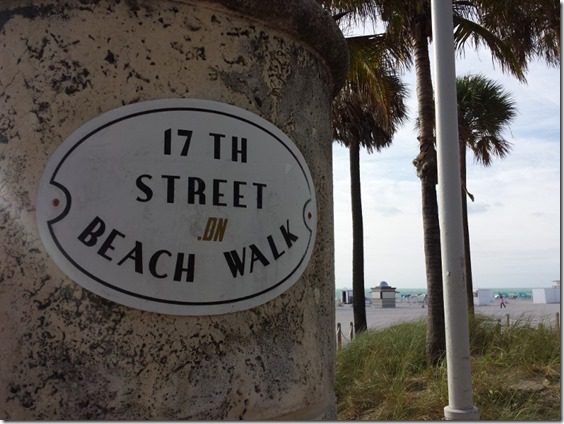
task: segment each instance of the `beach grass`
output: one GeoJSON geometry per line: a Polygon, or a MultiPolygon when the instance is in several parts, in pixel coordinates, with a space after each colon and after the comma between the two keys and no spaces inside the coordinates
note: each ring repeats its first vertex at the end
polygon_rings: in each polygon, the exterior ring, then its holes
{"type": "MultiPolygon", "coordinates": [[[[444,418],[443,409],[448,403],[446,363],[430,368],[425,361],[425,322],[405,323],[381,330],[370,330],[361,334],[337,354],[337,368],[336,385],[338,418],[349,420],[440,420],[444,418]]],[[[474,403],[480,410],[480,418],[484,420],[561,420],[560,395],[560,329],[554,324],[535,324],[523,319],[504,325],[497,320],[477,315],[470,323],[473,391],[474,403]]]]}

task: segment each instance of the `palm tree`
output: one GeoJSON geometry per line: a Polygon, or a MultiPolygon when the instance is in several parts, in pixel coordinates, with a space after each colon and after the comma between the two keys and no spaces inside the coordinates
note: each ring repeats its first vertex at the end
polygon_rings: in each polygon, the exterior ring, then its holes
{"type": "MultiPolygon", "coordinates": [[[[419,153],[414,162],[421,184],[423,225],[428,304],[427,319],[426,351],[428,362],[437,365],[445,350],[444,316],[440,237],[436,188],[437,180],[437,172],[434,130],[434,104],[429,52],[429,43],[431,35],[430,0],[375,0],[371,2],[377,15],[386,26],[386,34],[398,43],[409,48],[414,59],[418,109],[419,153]]],[[[502,63],[522,79],[522,70],[509,49],[496,37],[484,37],[485,29],[481,33],[476,30],[461,31],[460,28],[477,27],[476,23],[468,20],[462,13],[456,13],[455,18],[455,33],[468,38],[470,34],[480,37],[472,40],[483,40],[502,63]]],[[[464,11],[464,5],[460,8],[454,11],[464,11]]]]}
{"type": "Polygon", "coordinates": [[[359,157],[362,146],[370,153],[390,145],[397,127],[406,117],[406,108],[404,102],[407,90],[389,66],[390,55],[394,53],[386,49],[384,40],[380,37],[354,37],[348,39],[350,54],[350,65],[348,77],[344,87],[333,102],[333,138],[348,147],[350,156],[351,197],[353,232],[353,273],[352,277],[354,326],[357,333],[367,329],[365,303],[363,224],[359,157]]]}
{"type": "MultiPolygon", "coordinates": [[[[397,44],[409,49],[414,60],[418,108],[419,136],[419,153],[414,162],[421,183],[423,224],[428,303],[426,348],[428,363],[437,364],[445,350],[440,237],[436,192],[437,176],[435,142],[433,130],[434,114],[433,92],[429,58],[429,44],[431,37],[431,23],[430,0],[324,0],[324,5],[355,20],[368,18],[384,23],[387,36],[397,44]]],[[[502,70],[509,71],[523,82],[527,62],[530,58],[544,54],[548,60],[559,56],[559,12],[557,0],[453,0],[454,37],[457,48],[463,49],[470,43],[474,48],[484,44],[490,51],[494,60],[501,65],[502,70]],[[545,14],[555,9],[558,17],[556,26],[554,17],[545,14]],[[542,25],[542,29],[530,27],[535,23],[542,25]],[[510,13],[514,13],[519,19],[513,20],[510,13]],[[539,1],[544,7],[534,7],[539,1]]]]}
{"type": "Polygon", "coordinates": [[[467,204],[467,195],[473,202],[474,198],[467,190],[466,173],[466,148],[470,149],[474,154],[476,161],[486,166],[490,166],[494,157],[504,158],[510,151],[511,143],[503,137],[504,130],[508,128],[516,113],[515,103],[500,85],[480,75],[469,75],[457,78],[458,125],[459,129],[461,179],[465,253],[465,271],[467,292],[468,308],[470,314],[474,313],[473,292],[467,204]]]}

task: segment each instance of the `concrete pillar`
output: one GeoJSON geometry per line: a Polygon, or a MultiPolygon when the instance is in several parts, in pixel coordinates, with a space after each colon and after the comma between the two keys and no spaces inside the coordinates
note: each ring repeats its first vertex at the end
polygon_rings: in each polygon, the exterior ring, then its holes
{"type": "Polygon", "coordinates": [[[345,42],[330,16],[324,14],[315,1],[306,1],[70,0],[4,1],[0,2],[0,268],[0,414],[2,419],[25,420],[98,419],[102,420],[249,419],[302,419],[335,417],[334,380],[334,284],[330,102],[343,80],[346,67],[345,42]],[[227,103],[249,110],[276,125],[299,147],[311,172],[316,191],[318,214],[317,238],[311,261],[300,279],[289,290],[266,304],[241,312],[212,316],[179,316],[159,314],[126,307],[93,294],[67,277],[52,261],[39,238],[35,218],[37,185],[50,155],[75,129],[103,112],[140,101],[176,97],[200,98],[227,103]]]}

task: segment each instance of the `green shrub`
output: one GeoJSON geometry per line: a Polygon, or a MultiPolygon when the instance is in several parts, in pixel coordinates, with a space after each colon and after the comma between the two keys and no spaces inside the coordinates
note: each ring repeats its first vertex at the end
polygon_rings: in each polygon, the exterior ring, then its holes
{"type": "MultiPolygon", "coordinates": [[[[446,364],[428,368],[425,362],[425,322],[402,324],[382,330],[372,330],[362,333],[337,354],[336,388],[338,403],[338,418],[345,419],[400,420],[439,420],[443,418],[443,407],[448,404],[446,364]]],[[[480,410],[481,418],[487,420],[560,420],[560,333],[557,328],[545,325],[537,326],[525,320],[520,320],[509,325],[502,325],[496,320],[478,316],[470,321],[470,325],[474,403],[480,410]]]]}

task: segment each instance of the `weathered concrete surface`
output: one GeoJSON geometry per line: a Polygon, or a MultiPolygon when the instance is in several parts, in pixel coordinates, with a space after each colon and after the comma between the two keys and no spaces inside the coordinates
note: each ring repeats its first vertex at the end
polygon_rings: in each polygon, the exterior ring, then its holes
{"type": "Polygon", "coordinates": [[[290,2],[303,5],[295,19],[269,13],[261,4],[269,3],[272,11],[280,11],[287,1],[228,1],[206,2],[138,0],[7,1],[0,1],[0,418],[18,420],[45,419],[163,420],[182,419],[250,419],[334,417],[334,288],[330,100],[343,75],[343,41],[330,18],[323,15],[313,1],[290,2]],[[279,298],[249,311],[212,317],[175,317],[140,311],[113,303],[83,289],[59,271],[41,245],[35,222],[35,205],[38,182],[49,156],[72,131],[99,114],[122,105],[152,98],[195,97],[230,103],[258,114],[284,130],[302,151],[312,173],[318,204],[318,234],[312,259],[301,280],[279,298]]]}

